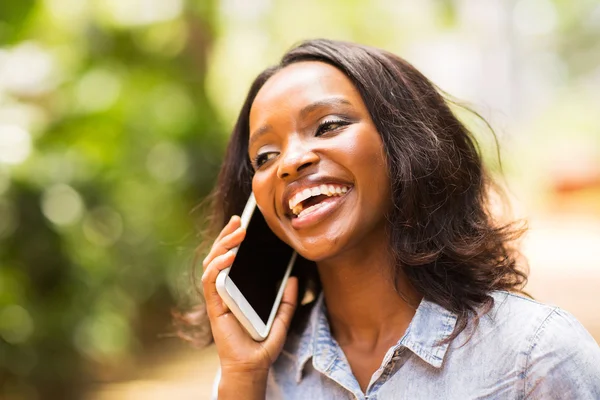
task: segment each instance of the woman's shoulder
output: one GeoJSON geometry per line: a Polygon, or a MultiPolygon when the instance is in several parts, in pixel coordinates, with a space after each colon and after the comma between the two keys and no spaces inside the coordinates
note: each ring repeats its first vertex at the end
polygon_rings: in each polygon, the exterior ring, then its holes
{"type": "Polygon", "coordinates": [[[502,291],[496,291],[491,294],[494,300],[493,307],[481,318],[480,322],[489,324],[490,328],[499,329],[518,330],[522,334],[527,331],[534,337],[540,335],[545,328],[550,327],[563,329],[567,333],[571,333],[575,334],[582,331],[589,335],[578,320],[569,312],[557,306],[540,302],[534,299],[518,293],[502,291]]]}
{"type": "Polygon", "coordinates": [[[509,328],[520,327],[521,333],[525,328],[534,329],[540,326],[549,316],[556,312],[566,312],[557,306],[540,302],[523,294],[504,291],[495,291],[491,293],[493,300],[493,305],[486,314],[480,319],[485,325],[486,321],[496,329],[501,328],[509,328]]]}
{"type": "Polygon", "coordinates": [[[569,312],[557,306],[543,303],[516,293],[499,291],[491,293],[494,301],[492,308],[479,320],[478,330],[492,330],[502,337],[518,337],[520,342],[528,342],[531,350],[546,343],[556,345],[571,346],[576,338],[584,339],[584,343],[588,343],[597,347],[598,346],[590,334],[576,318],[569,312]]]}
{"type": "Polygon", "coordinates": [[[521,365],[520,374],[524,381],[525,395],[535,395],[534,398],[553,398],[558,393],[576,395],[566,398],[595,398],[600,395],[600,348],[592,336],[572,314],[559,307],[542,303],[518,294],[503,292],[493,292],[494,305],[486,315],[480,319],[475,336],[481,337],[489,337],[493,343],[488,342],[487,346],[492,345],[501,357],[510,359],[514,355],[514,361],[521,365]]]}

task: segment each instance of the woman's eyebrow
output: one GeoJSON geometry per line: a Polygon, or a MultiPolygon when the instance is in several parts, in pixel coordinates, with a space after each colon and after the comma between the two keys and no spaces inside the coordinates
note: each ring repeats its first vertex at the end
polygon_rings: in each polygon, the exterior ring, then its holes
{"type": "Polygon", "coordinates": [[[348,100],[343,97],[332,97],[316,101],[302,108],[299,114],[302,118],[306,117],[309,114],[320,108],[345,105],[349,106],[353,105],[348,100]]]}
{"type": "Polygon", "coordinates": [[[261,136],[265,134],[272,129],[271,125],[267,124],[259,128],[250,135],[248,149],[252,148],[253,143],[257,141],[261,136]]]}
{"type": "MultiPolygon", "coordinates": [[[[309,104],[301,109],[299,113],[301,118],[305,118],[311,113],[321,108],[339,106],[350,106],[353,104],[344,97],[331,97],[325,99],[319,100],[309,104]]],[[[262,126],[256,130],[250,135],[248,148],[251,148],[254,142],[255,142],[263,135],[270,131],[273,127],[269,124],[262,126]]]]}

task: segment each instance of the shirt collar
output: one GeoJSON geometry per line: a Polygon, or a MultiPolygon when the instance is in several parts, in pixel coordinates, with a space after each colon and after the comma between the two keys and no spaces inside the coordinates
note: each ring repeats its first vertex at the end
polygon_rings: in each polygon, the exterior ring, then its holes
{"type": "MultiPolygon", "coordinates": [[[[440,368],[450,343],[448,339],[454,330],[457,319],[457,315],[431,301],[423,299],[420,304],[406,332],[395,347],[406,347],[424,361],[436,368],[440,368]]],[[[312,357],[314,367],[324,373],[331,367],[337,355],[338,347],[331,335],[326,313],[323,293],[321,293],[314,305],[309,316],[309,320],[299,342],[297,358],[296,381],[300,382],[305,364],[312,357]]]]}

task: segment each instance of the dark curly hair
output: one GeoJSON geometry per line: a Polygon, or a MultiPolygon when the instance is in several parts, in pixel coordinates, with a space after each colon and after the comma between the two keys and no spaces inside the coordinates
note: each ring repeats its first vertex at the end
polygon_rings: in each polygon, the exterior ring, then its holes
{"type": "MultiPolygon", "coordinates": [[[[492,307],[494,301],[489,292],[497,290],[521,291],[528,275],[518,266],[519,252],[511,246],[524,229],[514,223],[499,223],[490,210],[490,193],[501,192],[484,167],[480,150],[474,137],[452,112],[450,103],[428,79],[402,58],[380,49],[344,42],[328,40],[308,40],[286,52],[279,64],[265,70],[253,82],[232,133],[213,196],[214,231],[222,229],[232,215],[240,214],[250,193],[253,170],[247,155],[249,132],[249,113],[256,95],[266,81],[278,71],[293,63],[311,61],[327,63],[342,71],[358,90],[383,141],[391,185],[394,206],[387,216],[389,242],[396,260],[395,273],[404,275],[415,289],[427,299],[457,314],[458,322],[453,337],[466,328],[470,315],[477,321],[480,315],[492,307]]],[[[300,284],[300,300],[309,289],[318,294],[320,286],[315,263],[302,259],[302,265],[294,269],[300,284]]]]}

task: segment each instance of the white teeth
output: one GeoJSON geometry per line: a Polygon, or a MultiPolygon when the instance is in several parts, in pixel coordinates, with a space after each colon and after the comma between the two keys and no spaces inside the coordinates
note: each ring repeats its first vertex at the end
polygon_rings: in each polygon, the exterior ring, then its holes
{"type": "Polygon", "coordinates": [[[298,193],[294,196],[293,195],[292,202],[292,208],[296,206],[301,200],[300,199],[302,196],[302,192],[298,193]]]}
{"type": "Polygon", "coordinates": [[[304,189],[304,190],[298,193],[294,196],[292,198],[289,205],[290,209],[294,209],[299,203],[307,199],[312,196],[312,192],[311,189],[304,189]]]}
{"type": "Polygon", "coordinates": [[[292,211],[293,214],[300,216],[306,214],[306,211],[322,205],[321,203],[316,204],[304,210],[301,203],[305,200],[313,196],[326,195],[329,197],[343,194],[348,191],[348,187],[344,186],[339,186],[322,184],[315,187],[305,189],[295,194],[289,201],[289,207],[292,211]]]}
{"type": "Polygon", "coordinates": [[[311,206],[301,211],[298,215],[299,218],[319,208],[324,205],[322,203],[318,203],[316,204],[311,206]]]}

